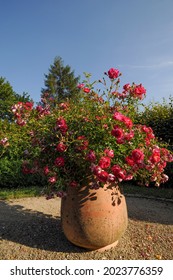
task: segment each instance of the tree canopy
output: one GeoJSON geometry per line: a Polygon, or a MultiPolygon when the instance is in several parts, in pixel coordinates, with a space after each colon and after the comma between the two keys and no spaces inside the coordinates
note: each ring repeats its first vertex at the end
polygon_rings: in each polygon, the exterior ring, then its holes
{"type": "Polygon", "coordinates": [[[63,61],[61,57],[55,57],[54,62],[50,67],[49,70],[48,74],[45,74],[45,79],[44,83],[46,87],[42,89],[41,100],[43,104],[41,105],[50,104],[48,105],[55,107],[57,102],[58,103],[66,100],[66,99],[74,97],[78,92],[77,85],[79,81],[79,77],[75,77],[74,73],[69,65],[64,66],[64,65],[63,61]]]}

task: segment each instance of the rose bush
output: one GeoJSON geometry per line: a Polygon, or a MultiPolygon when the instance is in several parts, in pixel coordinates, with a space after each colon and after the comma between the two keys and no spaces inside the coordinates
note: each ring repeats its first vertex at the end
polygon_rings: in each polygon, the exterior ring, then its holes
{"type": "Polygon", "coordinates": [[[6,120],[0,120],[0,189],[5,187],[10,188],[16,188],[20,187],[37,185],[42,183],[44,184],[46,183],[42,181],[42,177],[35,173],[26,175],[21,172],[21,169],[23,164],[23,160],[28,157],[28,150],[31,150],[30,144],[30,137],[27,132],[27,126],[21,126],[10,121],[6,120]]]}
{"type": "MultiPolygon", "coordinates": [[[[147,185],[151,182],[155,182],[156,187],[169,179],[164,173],[164,169],[168,162],[173,161],[173,157],[170,151],[160,145],[151,128],[134,122],[138,101],[144,98],[146,91],[142,84],[127,84],[123,86],[120,93],[120,78],[121,74],[117,69],[111,68],[105,75],[102,80],[98,80],[99,89],[95,89],[96,82],[91,83],[89,74],[85,73],[86,79],[78,86],[79,92],[77,97],[58,104],[51,111],[44,97],[44,108],[38,105],[35,109],[31,104],[21,103],[16,104],[11,108],[16,118],[16,124],[20,126],[21,130],[25,127],[30,138],[30,144],[28,147],[22,169],[23,173],[28,174],[38,173],[43,177],[47,178],[48,186],[46,190],[47,197],[50,198],[56,195],[61,197],[65,195],[68,187],[74,187],[86,184],[89,180],[91,188],[97,189],[103,186],[103,184],[114,184],[116,187],[121,182],[134,179],[140,181],[142,185],[147,185]]],[[[1,145],[6,145],[5,135],[1,141],[1,145]]]]}

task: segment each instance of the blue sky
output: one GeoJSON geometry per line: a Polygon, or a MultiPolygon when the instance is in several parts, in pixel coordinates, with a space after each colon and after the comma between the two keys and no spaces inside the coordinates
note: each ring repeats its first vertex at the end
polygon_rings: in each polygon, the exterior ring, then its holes
{"type": "Polygon", "coordinates": [[[134,82],[138,83],[142,83],[147,90],[146,103],[153,100],[161,102],[164,96],[167,100],[173,93],[173,0],[82,0],[0,0],[0,76],[5,77],[10,83],[15,91],[18,93],[28,92],[35,102],[39,101],[41,89],[44,85],[44,74],[47,74],[50,65],[56,56],[60,56],[64,61],[64,65],[70,65],[76,76],[80,75],[82,78],[84,71],[92,73],[94,79],[102,78],[104,72],[113,67],[118,69],[123,73],[121,85],[134,82]]]}

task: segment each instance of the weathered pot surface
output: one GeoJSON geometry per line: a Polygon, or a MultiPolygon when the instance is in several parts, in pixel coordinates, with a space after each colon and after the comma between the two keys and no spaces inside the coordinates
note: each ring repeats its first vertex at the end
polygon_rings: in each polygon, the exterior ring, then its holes
{"type": "Polygon", "coordinates": [[[92,189],[88,186],[73,188],[74,187],[69,187],[67,194],[62,200],[61,205],[61,212],[62,228],[67,239],[74,244],[78,246],[92,250],[98,250],[102,251],[116,245],[121,236],[123,235],[127,227],[127,223],[128,219],[127,214],[127,210],[125,198],[120,192],[118,188],[111,185],[105,185],[104,187],[96,190],[92,189]]]}

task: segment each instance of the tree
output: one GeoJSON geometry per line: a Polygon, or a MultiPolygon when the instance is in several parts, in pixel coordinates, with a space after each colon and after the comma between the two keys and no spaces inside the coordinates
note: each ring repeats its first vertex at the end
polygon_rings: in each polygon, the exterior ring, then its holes
{"type": "Polygon", "coordinates": [[[77,87],[77,85],[79,81],[79,77],[75,77],[74,75],[74,71],[71,71],[71,69],[69,65],[63,66],[63,61],[61,57],[56,57],[53,64],[51,65],[49,69],[49,73],[45,76],[45,80],[44,82],[45,86],[42,90],[41,98],[42,102],[42,106],[45,106],[45,104],[49,104],[51,107],[55,107],[57,102],[58,103],[64,101],[68,98],[71,98],[75,96],[79,91],[77,87]]]}
{"type": "Polygon", "coordinates": [[[12,120],[12,117],[13,115],[11,111],[11,107],[13,104],[18,102],[21,101],[23,102],[30,101],[30,98],[28,94],[27,93],[23,93],[23,95],[18,95],[20,94],[15,93],[12,87],[8,81],[3,77],[0,77],[0,119],[3,120],[3,119],[12,120]]]}

